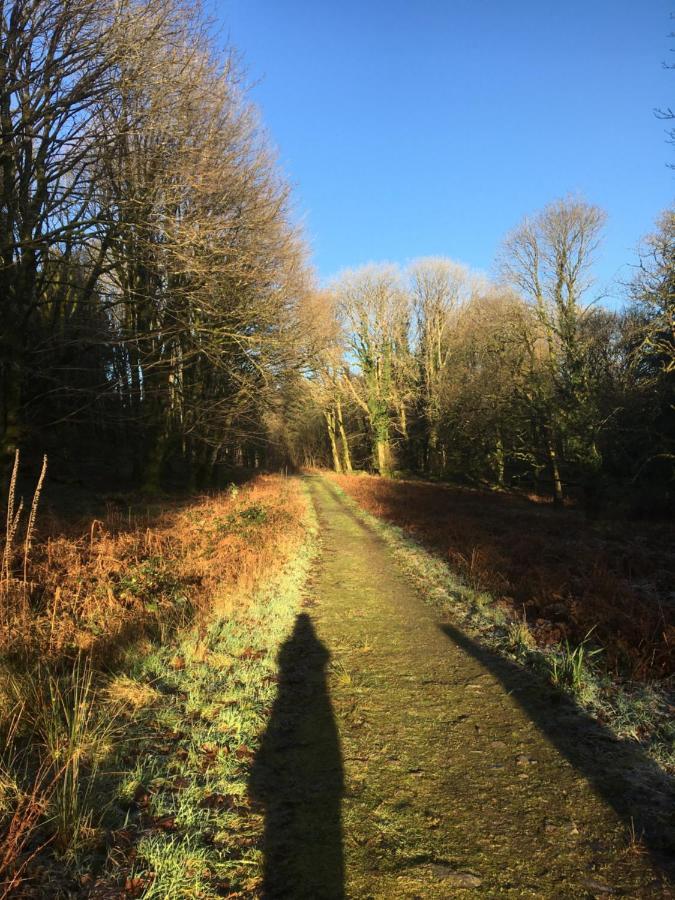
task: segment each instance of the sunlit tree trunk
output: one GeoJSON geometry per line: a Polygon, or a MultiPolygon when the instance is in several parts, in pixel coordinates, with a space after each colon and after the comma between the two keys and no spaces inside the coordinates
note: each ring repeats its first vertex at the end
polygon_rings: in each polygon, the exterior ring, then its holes
{"type": "Polygon", "coordinates": [[[342,471],[336,436],[336,422],[333,410],[329,410],[324,413],[331,452],[332,459],[335,472],[341,473],[342,471]]]}
{"type": "Polygon", "coordinates": [[[352,473],[353,470],[347,433],[344,425],[341,401],[338,399],[336,406],[337,420],[341,442],[343,462],[344,468],[347,473],[352,473]]]}
{"type": "Polygon", "coordinates": [[[505,468],[505,458],[504,447],[501,435],[499,435],[496,440],[494,455],[496,475],[497,484],[500,486],[504,486],[505,468]]]}
{"type": "Polygon", "coordinates": [[[553,498],[555,506],[562,506],[564,501],[564,496],[557,452],[553,438],[549,429],[546,435],[546,444],[550,467],[553,486],[553,498]]]}

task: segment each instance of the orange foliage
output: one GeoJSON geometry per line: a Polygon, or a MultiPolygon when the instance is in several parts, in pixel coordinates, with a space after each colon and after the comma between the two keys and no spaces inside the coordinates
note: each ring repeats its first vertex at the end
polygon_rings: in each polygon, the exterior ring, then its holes
{"type": "Polygon", "coordinates": [[[209,612],[216,603],[223,606],[238,603],[255,587],[260,579],[282,566],[302,539],[305,500],[296,481],[277,476],[262,476],[233,493],[225,492],[182,505],[174,504],[148,522],[136,523],[112,507],[105,519],[79,526],[50,522],[48,534],[39,535],[31,554],[25,584],[21,572],[0,582],[0,652],[54,659],[82,651],[106,657],[146,634],[166,633],[166,629],[209,612]]]}

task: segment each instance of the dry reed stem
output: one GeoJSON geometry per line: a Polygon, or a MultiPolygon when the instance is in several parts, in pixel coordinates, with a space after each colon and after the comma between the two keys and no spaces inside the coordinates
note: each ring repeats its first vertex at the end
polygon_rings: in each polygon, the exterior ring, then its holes
{"type": "Polygon", "coordinates": [[[10,574],[13,542],[15,536],[24,502],[22,500],[15,516],[14,510],[16,491],[16,485],[18,476],[20,456],[18,448],[15,452],[14,462],[9,486],[6,519],[6,535],[2,566],[2,577],[8,579],[10,574]]]}
{"type": "Polygon", "coordinates": [[[47,455],[43,455],[43,462],[37,485],[34,494],[28,521],[24,546],[23,578],[24,586],[27,582],[27,574],[28,560],[36,521],[38,505],[41,492],[47,470],[47,455]]]}
{"type": "Polygon", "coordinates": [[[30,853],[22,858],[25,848],[38,826],[47,808],[52,786],[45,789],[42,777],[38,774],[32,789],[18,804],[5,831],[0,849],[0,900],[13,896],[24,880],[24,874],[31,863],[47,846],[52,838],[41,842],[39,846],[33,848],[30,853]]]}

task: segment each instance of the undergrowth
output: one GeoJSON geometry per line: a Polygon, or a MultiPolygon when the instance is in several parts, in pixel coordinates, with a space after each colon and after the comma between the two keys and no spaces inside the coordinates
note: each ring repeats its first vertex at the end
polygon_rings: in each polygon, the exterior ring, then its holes
{"type": "Polygon", "coordinates": [[[162,750],[139,754],[137,767],[119,787],[119,801],[129,800],[133,811],[121,840],[121,852],[111,854],[109,870],[100,879],[143,884],[143,897],[252,897],[259,888],[263,859],[259,848],[264,819],[247,794],[248,771],[276,693],[276,652],[293,625],[311,552],[309,546],[284,573],[260,590],[243,614],[213,621],[205,632],[193,631],[182,640],[173,659],[169,648],[161,648],[145,657],[133,673],[142,683],[150,680],[160,689],[160,697],[147,709],[141,745],[162,750]],[[136,852],[124,854],[124,846],[130,842],[136,852]],[[129,868],[125,879],[120,880],[120,869],[129,868]]]}
{"type": "Polygon", "coordinates": [[[17,501],[10,502],[0,601],[3,610],[0,634],[0,897],[142,896],[222,896],[223,884],[246,881],[242,872],[252,872],[251,861],[221,865],[223,835],[241,819],[228,799],[242,793],[241,776],[274,688],[274,651],[293,615],[304,564],[301,552],[307,537],[308,504],[298,480],[263,475],[244,487],[168,508],[141,524],[116,514],[79,528],[47,523],[41,533],[34,516],[21,528],[17,501]]]}

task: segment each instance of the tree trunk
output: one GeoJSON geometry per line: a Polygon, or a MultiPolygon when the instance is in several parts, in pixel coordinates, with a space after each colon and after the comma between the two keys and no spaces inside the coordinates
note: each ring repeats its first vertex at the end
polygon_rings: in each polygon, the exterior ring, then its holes
{"type": "Polygon", "coordinates": [[[161,493],[161,473],[168,441],[168,431],[163,427],[158,434],[146,458],[143,474],[142,492],[149,494],[154,495],[161,493]]]}
{"type": "Polygon", "coordinates": [[[379,474],[385,476],[389,475],[391,470],[391,456],[390,447],[388,439],[380,437],[376,437],[374,444],[374,454],[376,466],[379,474]]]}
{"type": "Polygon", "coordinates": [[[500,487],[504,485],[505,467],[505,459],[503,443],[500,435],[498,437],[496,443],[494,455],[497,483],[500,487]]]}
{"type": "Polygon", "coordinates": [[[207,465],[207,485],[211,487],[214,483],[214,477],[216,466],[223,446],[223,442],[217,444],[211,449],[207,465]]]}
{"type": "Polygon", "coordinates": [[[563,506],[564,496],[559,467],[558,457],[554,442],[550,434],[548,434],[546,439],[547,441],[547,452],[549,460],[553,485],[553,494],[554,506],[559,507],[563,506]]]}
{"type": "Polygon", "coordinates": [[[399,406],[399,422],[401,433],[404,439],[407,443],[409,439],[408,431],[407,418],[405,405],[402,401],[399,406]]]}
{"type": "Polygon", "coordinates": [[[5,477],[11,470],[15,452],[19,444],[21,425],[21,370],[17,356],[9,352],[6,357],[3,367],[2,405],[3,413],[1,448],[2,454],[2,478],[4,483],[5,477]]]}
{"type": "Polygon", "coordinates": [[[341,402],[339,400],[336,405],[337,420],[341,441],[344,469],[348,473],[352,473],[353,469],[352,465],[349,445],[346,431],[344,425],[341,402]]]}
{"type": "Polygon", "coordinates": [[[334,412],[332,410],[324,412],[324,414],[333,462],[333,466],[336,473],[340,474],[342,470],[336,437],[336,425],[334,412]]]}

